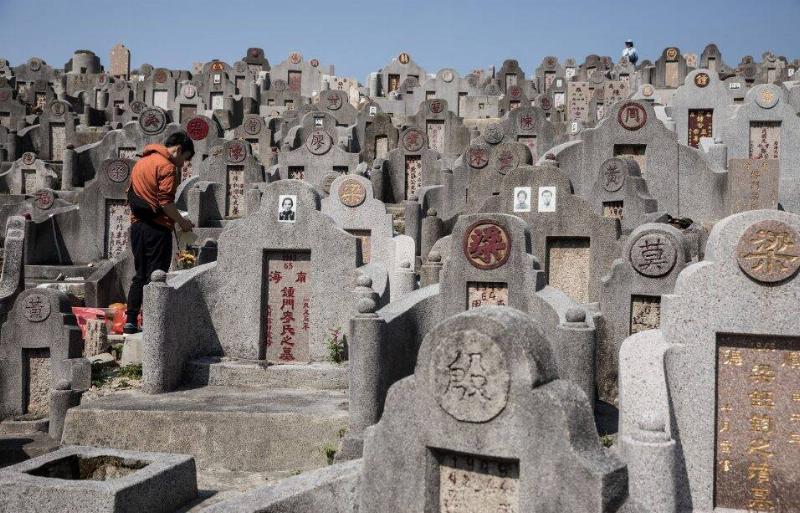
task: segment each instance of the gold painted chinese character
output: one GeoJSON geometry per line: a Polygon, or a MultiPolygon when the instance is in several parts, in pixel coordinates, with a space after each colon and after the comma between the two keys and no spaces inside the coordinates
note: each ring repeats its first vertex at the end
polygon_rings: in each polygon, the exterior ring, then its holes
{"type": "Polygon", "coordinates": [[[796,392],[792,394],[792,397],[793,401],[800,402],[800,392],[796,392]]]}
{"type": "Polygon", "coordinates": [[[729,420],[725,419],[721,421],[721,426],[719,432],[720,433],[724,433],[729,432],[730,428],[729,427],[729,420]]]}
{"type": "Polygon", "coordinates": [[[775,372],[771,369],[770,365],[764,364],[755,364],[751,370],[750,379],[755,383],[769,383],[773,381],[775,377],[775,372]]]}
{"type": "Polygon", "coordinates": [[[769,391],[761,391],[755,390],[749,394],[751,402],[751,406],[756,407],[770,407],[774,406],[773,396],[773,392],[769,391]]]}
{"type": "Polygon", "coordinates": [[[740,350],[729,349],[725,349],[723,352],[723,365],[727,365],[740,366],[743,364],[743,360],[742,355],[740,350]]]}
{"type": "Polygon", "coordinates": [[[747,454],[755,454],[766,457],[770,457],[774,454],[770,450],[770,442],[768,439],[758,438],[750,441],[748,447],[747,454]]]}
{"type": "Polygon", "coordinates": [[[755,414],[749,418],[750,426],[750,431],[757,432],[761,432],[768,433],[772,431],[772,418],[766,415],[755,414]]]}
{"type": "Polygon", "coordinates": [[[730,441],[724,440],[719,443],[719,452],[722,453],[730,453],[731,451],[732,445],[730,441]]]}
{"type": "Polygon", "coordinates": [[[790,415],[790,421],[795,422],[800,422],[800,413],[795,413],[790,415]]]}
{"type": "Polygon", "coordinates": [[[789,443],[792,444],[800,444],[800,433],[791,433],[789,437],[789,443]]]}
{"type": "Polygon", "coordinates": [[[758,484],[770,483],[770,474],[773,468],[767,463],[759,463],[751,462],[748,468],[748,479],[752,480],[756,479],[758,484]]]}
{"type": "Polygon", "coordinates": [[[720,467],[723,472],[729,472],[731,469],[731,464],[730,460],[725,459],[727,460],[721,460],[719,463],[720,467]]]}
{"type": "Polygon", "coordinates": [[[795,351],[789,352],[784,355],[784,361],[781,366],[787,366],[793,369],[800,369],[800,352],[795,351]]]}
{"type": "Polygon", "coordinates": [[[769,500],[769,489],[761,488],[751,488],[752,499],[748,503],[748,509],[759,511],[770,511],[774,510],[774,503],[769,500]]]}
{"type": "Polygon", "coordinates": [[[733,409],[729,403],[727,403],[720,407],[720,412],[727,413],[728,413],[734,410],[733,409]]]}

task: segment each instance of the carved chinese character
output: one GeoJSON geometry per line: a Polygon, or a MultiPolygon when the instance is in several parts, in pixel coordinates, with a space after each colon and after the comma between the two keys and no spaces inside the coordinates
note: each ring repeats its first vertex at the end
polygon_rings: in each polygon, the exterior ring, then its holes
{"type": "Polygon", "coordinates": [[[764,282],[774,282],[781,281],[793,275],[800,267],[800,255],[796,247],[798,237],[796,231],[788,225],[779,221],[769,220],[755,223],[746,230],[739,240],[736,252],[737,260],[741,269],[752,278],[764,282]]]}
{"type": "Polygon", "coordinates": [[[480,269],[492,269],[502,266],[508,260],[510,248],[510,235],[498,224],[492,221],[479,221],[468,228],[465,234],[463,244],[465,256],[472,265],[480,269]]]}

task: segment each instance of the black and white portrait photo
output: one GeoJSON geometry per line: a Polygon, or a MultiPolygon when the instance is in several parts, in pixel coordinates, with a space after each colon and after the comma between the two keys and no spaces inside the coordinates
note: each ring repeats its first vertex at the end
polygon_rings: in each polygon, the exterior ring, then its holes
{"type": "Polygon", "coordinates": [[[279,221],[284,222],[294,222],[296,219],[296,195],[279,195],[279,221]]]}
{"type": "Polygon", "coordinates": [[[514,197],[514,203],[513,212],[531,212],[531,187],[515,187],[513,191],[514,197]]]}
{"type": "Polygon", "coordinates": [[[539,187],[538,202],[538,212],[556,212],[556,186],[546,186],[544,187],[539,187]]]}

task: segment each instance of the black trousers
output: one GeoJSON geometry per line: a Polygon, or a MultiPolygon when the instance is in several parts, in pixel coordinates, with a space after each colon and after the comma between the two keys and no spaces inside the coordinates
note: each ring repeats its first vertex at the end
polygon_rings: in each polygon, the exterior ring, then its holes
{"type": "Polygon", "coordinates": [[[143,296],[143,287],[150,282],[151,274],[156,270],[168,271],[172,257],[172,231],[165,227],[151,223],[136,222],[130,226],[130,241],[134,258],[135,272],[129,292],[126,312],[127,322],[136,325],[139,312],[142,306],[143,296]]]}

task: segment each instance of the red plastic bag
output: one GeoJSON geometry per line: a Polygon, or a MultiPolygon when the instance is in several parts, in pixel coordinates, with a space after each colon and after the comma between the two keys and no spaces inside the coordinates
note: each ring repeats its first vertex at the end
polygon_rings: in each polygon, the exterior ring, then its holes
{"type": "Polygon", "coordinates": [[[82,332],[82,337],[86,338],[86,330],[87,320],[92,319],[106,320],[106,311],[100,308],[80,307],[72,307],[72,311],[76,318],[79,326],[82,332]]]}
{"type": "Polygon", "coordinates": [[[110,305],[109,304],[109,309],[113,311],[112,322],[110,329],[112,334],[119,335],[123,333],[123,327],[126,321],[126,304],[120,303],[115,303],[110,305]]]}

